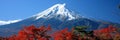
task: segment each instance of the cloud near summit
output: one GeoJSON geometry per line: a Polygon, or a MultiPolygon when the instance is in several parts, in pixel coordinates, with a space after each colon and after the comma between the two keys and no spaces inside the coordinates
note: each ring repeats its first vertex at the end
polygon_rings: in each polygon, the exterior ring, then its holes
{"type": "Polygon", "coordinates": [[[0,25],[4,25],[13,23],[21,21],[21,19],[17,19],[19,20],[10,20],[6,21],[0,20],[0,25]]]}

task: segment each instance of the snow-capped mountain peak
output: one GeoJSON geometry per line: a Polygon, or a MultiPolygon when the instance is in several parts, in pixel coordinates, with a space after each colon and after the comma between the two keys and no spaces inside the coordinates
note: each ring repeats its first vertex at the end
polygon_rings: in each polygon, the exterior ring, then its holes
{"type": "Polygon", "coordinates": [[[73,12],[71,12],[67,9],[65,7],[66,4],[65,3],[63,4],[57,4],[51,7],[46,10],[43,10],[45,11],[38,13],[39,14],[33,16],[36,16],[36,19],[43,18],[51,18],[55,17],[61,19],[59,20],[65,19],[70,20],[75,19],[77,18],[73,16],[72,13],[73,12]]]}

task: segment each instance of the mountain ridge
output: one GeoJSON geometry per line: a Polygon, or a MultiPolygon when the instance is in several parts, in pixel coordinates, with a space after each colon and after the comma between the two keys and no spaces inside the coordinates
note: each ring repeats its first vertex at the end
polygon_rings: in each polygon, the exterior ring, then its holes
{"type": "Polygon", "coordinates": [[[108,22],[107,23],[109,24],[103,23],[105,21],[101,22],[97,21],[92,19],[86,18],[80,15],[77,14],[79,13],[74,13],[65,8],[65,4],[57,4],[55,5],[54,5],[51,7],[47,9],[42,12],[38,13],[37,15],[33,15],[32,17],[22,20],[18,22],[6,25],[4,25],[0,26],[0,36],[11,36],[9,35],[18,33],[18,31],[22,29],[24,25],[25,26],[34,25],[38,27],[40,26],[44,26],[42,25],[46,26],[51,25],[51,26],[53,29],[54,30],[60,30],[65,28],[69,28],[70,29],[75,26],[88,26],[88,30],[87,28],[88,31],[94,30],[99,28],[99,26],[103,26],[101,27],[104,28],[108,26],[109,25],[117,25],[119,24],[115,24],[108,22]]]}

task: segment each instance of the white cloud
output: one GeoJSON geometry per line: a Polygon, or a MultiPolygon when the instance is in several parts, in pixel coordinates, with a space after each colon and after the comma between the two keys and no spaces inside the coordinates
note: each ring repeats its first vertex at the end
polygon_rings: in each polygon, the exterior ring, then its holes
{"type": "Polygon", "coordinates": [[[4,25],[13,23],[21,21],[21,19],[17,19],[19,20],[14,20],[2,21],[0,19],[0,25],[4,25]]]}

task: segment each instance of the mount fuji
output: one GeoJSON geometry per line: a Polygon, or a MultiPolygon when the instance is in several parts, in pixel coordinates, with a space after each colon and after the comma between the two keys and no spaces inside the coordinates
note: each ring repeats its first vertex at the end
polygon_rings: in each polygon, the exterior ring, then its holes
{"type": "Polygon", "coordinates": [[[52,25],[50,26],[54,29],[52,30],[60,30],[66,28],[71,28],[75,26],[82,26],[83,25],[88,26],[88,29],[86,30],[93,30],[106,27],[109,25],[119,26],[119,24],[110,22],[100,21],[88,18],[86,18],[82,16],[78,13],[73,12],[75,11],[70,11],[66,8],[65,7],[66,4],[57,4],[53,6],[37,14],[38,15],[33,15],[33,16],[26,19],[22,20],[21,21],[9,24],[3,25],[0,26],[0,36],[10,36],[11,34],[15,34],[25,26],[34,25],[38,27],[43,25],[47,26],[48,25],[52,25]]]}

